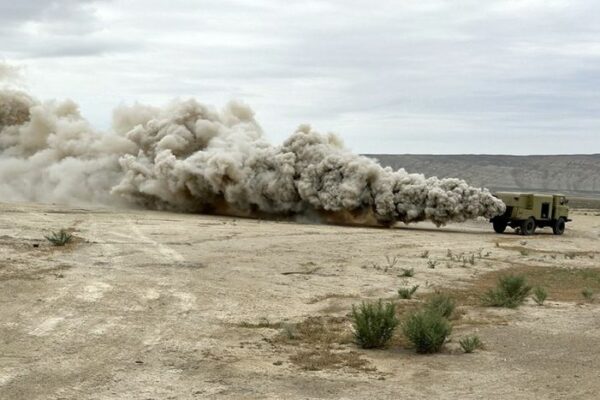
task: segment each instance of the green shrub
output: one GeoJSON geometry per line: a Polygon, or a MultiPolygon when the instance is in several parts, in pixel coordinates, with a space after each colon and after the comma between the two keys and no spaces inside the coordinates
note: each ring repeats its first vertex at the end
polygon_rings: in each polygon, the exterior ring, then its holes
{"type": "Polygon", "coordinates": [[[537,286],[533,291],[533,299],[537,304],[541,306],[544,302],[547,297],[547,292],[544,288],[537,286]]]}
{"type": "Polygon", "coordinates": [[[438,313],[445,318],[450,318],[455,308],[455,302],[449,295],[441,293],[435,293],[427,302],[425,305],[425,308],[431,311],[438,313]]]}
{"type": "Polygon", "coordinates": [[[403,325],[403,333],[411,343],[415,346],[417,353],[432,353],[439,352],[445,341],[451,332],[451,324],[441,314],[427,309],[423,309],[410,315],[403,325]]]}
{"type": "Polygon", "coordinates": [[[589,288],[586,288],[582,290],[582,296],[588,301],[593,299],[593,294],[594,296],[593,290],[589,288]]]}
{"type": "Polygon", "coordinates": [[[474,335],[472,336],[467,336],[459,340],[460,345],[464,352],[467,353],[471,353],[476,349],[478,349],[482,347],[482,343],[479,338],[478,336],[474,335]]]}
{"type": "Polygon", "coordinates": [[[407,269],[403,268],[401,269],[402,271],[401,276],[404,277],[413,277],[414,275],[414,270],[413,268],[409,268],[407,269]]]}
{"type": "Polygon", "coordinates": [[[496,288],[488,290],[483,296],[483,304],[487,306],[498,307],[516,308],[523,303],[531,290],[531,286],[528,286],[524,276],[514,275],[508,275],[499,278],[496,288]]]}
{"type": "Polygon", "coordinates": [[[55,232],[51,232],[51,234],[44,237],[49,241],[49,242],[56,246],[63,246],[70,242],[72,238],[72,235],[67,232],[63,229],[59,230],[61,231],[55,232]]]}
{"type": "Polygon", "coordinates": [[[392,303],[383,304],[381,299],[375,303],[370,303],[362,302],[359,307],[352,306],[352,313],[354,333],[355,340],[359,346],[366,349],[383,347],[391,338],[395,329],[399,323],[395,313],[395,305],[392,303]]]}
{"type": "Polygon", "coordinates": [[[400,298],[403,299],[411,299],[413,295],[417,290],[419,287],[419,285],[416,285],[410,288],[402,288],[398,289],[398,293],[400,298]]]}

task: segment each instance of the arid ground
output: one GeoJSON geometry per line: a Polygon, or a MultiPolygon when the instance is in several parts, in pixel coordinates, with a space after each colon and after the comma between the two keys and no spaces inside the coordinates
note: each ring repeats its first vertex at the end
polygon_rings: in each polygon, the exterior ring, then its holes
{"type": "Polygon", "coordinates": [[[554,236],[546,229],[529,238],[511,233],[497,236],[485,220],[439,228],[426,223],[388,229],[307,224],[161,212],[73,208],[30,204],[0,204],[0,399],[197,399],[201,398],[276,399],[350,398],[355,399],[597,399],[600,388],[600,211],[577,211],[564,236],[554,236]],[[417,355],[399,331],[385,350],[363,350],[353,343],[349,313],[353,304],[381,298],[396,302],[400,319],[436,290],[448,292],[458,300],[452,336],[439,355],[417,355]],[[482,308],[479,297],[504,272],[524,273],[531,284],[546,287],[549,298],[541,307],[530,299],[518,309],[482,308]],[[471,354],[463,354],[457,340],[468,334],[478,334],[486,347],[471,354]],[[63,247],[52,246],[43,236],[64,227],[74,234],[74,241],[63,247]],[[399,287],[420,285],[413,300],[399,300],[397,293],[399,287]],[[585,299],[580,292],[590,288],[599,299],[585,299]],[[403,269],[414,269],[414,277],[402,277],[403,269]]]}

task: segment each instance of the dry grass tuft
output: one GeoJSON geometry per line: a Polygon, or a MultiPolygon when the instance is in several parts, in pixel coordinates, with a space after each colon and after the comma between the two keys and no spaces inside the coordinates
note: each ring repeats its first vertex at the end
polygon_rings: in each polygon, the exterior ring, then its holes
{"type": "Polygon", "coordinates": [[[377,370],[370,366],[369,361],[361,357],[359,353],[345,350],[343,345],[353,343],[353,338],[350,319],[344,317],[317,317],[310,317],[305,320],[295,324],[281,324],[282,330],[276,337],[269,341],[275,345],[293,346],[297,348],[297,352],[290,357],[290,361],[301,369],[311,371],[328,370],[351,369],[368,372],[377,370]]]}
{"type": "Polygon", "coordinates": [[[284,328],[282,332],[272,340],[276,343],[317,346],[320,345],[347,344],[352,343],[353,339],[350,321],[345,317],[324,317],[318,316],[316,317],[310,317],[299,323],[293,324],[279,325],[284,328]]]}
{"type": "Polygon", "coordinates": [[[327,293],[327,294],[316,296],[307,301],[307,304],[314,304],[330,299],[347,299],[356,298],[360,296],[356,294],[338,293],[327,293]]]}
{"type": "Polygon", "coordinates": [[[259,321],[260,322],[254,323],[252,323],[244,321],[238,324],[235,325],[242,328],[255,329],[279,329],[284,325],[280,322],[270,322],[268,319],[264,318],[259,321]]]}
{"type": "Polygon", "coordinates": [[[353,351],[347,352],[337,352],[333,351],[329,348],[304,351],[300,351],[290,357],[290,361],[302,369],[310,371],[329,370],[336,370],[345,368],[364,371],[375,371],[375,368],[369,366],[369,362],[361,357],[359,353],[353,351]]]}

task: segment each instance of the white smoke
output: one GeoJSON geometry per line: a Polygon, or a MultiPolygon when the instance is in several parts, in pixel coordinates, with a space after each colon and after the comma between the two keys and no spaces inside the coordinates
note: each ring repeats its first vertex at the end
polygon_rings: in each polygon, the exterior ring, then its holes
{"type": "Polygon", "coordinates": [[[504,212],[504,204],[485,189],[476,188],[459,179],[438,179],[382,167],[374,160],[354,154],[344,148],[339,138],[331,134],[323,135],[303,124],[280,146],[270,145],[265,139],[251,109],[242,103],[232,101],[221,112],[192,100],[174,102],[162,109],[138,105],[117,108],[111,132],[97,132],[81,116],[75,103],[71,101],[40,102],[21,92],[13,90],[0,90],[0,201],[59,202],[69,204],[137,205],[149,208],[195,212],[210,211],[250,214],[257,213],[288,215],[319,213],[350,217],[368,214],[381,224],[430,220],[439,226],[452,221],[463,221],[480,216],[488,218],[504,212]]]}
{"type": "Polygon", "coordinates": [[[1,61],[0,62],[0,82],[12,82],[20,80],[20,68],[1,61]]]}

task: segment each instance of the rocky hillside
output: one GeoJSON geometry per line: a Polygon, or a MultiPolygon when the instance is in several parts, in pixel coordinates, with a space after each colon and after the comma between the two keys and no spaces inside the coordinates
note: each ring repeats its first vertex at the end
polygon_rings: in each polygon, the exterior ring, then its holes
{"type": "Polygon", "coordinates": [[[458,177],[464,179],[473,185],[487,187],[494,190],[558,191],[573,195],[588,197],[600,197],[600,154],[586,155],[555,155],[533,156],[485,155],[399,155],[373,154],[367,156],[378,159],[385,166],[390,166],[395,169],[403,168],[410,172],[419,172],[427,176],[448,177],[458,177]]]}

